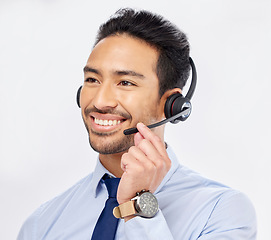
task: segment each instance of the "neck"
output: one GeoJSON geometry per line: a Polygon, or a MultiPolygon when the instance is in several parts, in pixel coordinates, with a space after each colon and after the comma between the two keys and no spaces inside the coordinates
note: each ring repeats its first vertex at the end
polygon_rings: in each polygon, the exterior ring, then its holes
{"type": "Polygon", "coordinates": [[[121,168],[121,158],[124,153],[123,151],[122,153],[110,154],[106,155],[102,154],[99,154],[99,157],[100,161],[105,168],[111,173],[115,176],[119,178],[122,176],[123,172],[123,171],[121,168]]]}

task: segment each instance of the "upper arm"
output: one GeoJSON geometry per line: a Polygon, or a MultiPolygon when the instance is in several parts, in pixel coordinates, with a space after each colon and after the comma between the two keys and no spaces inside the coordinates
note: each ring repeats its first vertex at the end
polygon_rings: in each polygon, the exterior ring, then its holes
{"type": "Polygon", "coordinates": [[[240,240],[256,240],[256,216],[254,208],[252,204],[248,198],[243,194],[239,192],[228,192],[223,195],[217,203],[212,212],[208,220],[208,221],[198,239],[201,240],[240,240]]]}

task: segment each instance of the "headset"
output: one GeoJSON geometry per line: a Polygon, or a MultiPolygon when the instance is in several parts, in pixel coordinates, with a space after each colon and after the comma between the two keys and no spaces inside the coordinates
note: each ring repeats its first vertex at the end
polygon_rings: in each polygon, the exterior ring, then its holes
{"type": "MultiPolygon", "coordinates": [[[[195,65],[191,57],[189,57],[189,63],[190,61],[192,75],[191,79],[191,83],[188,91],[186,95],[184,97],[182,94],[178,93],[173,94],[168,97],[165,104],[164,108],[164,112],[166,117],[166,119],[156,123],[146,126],[149,128],[154,128],[164,124],[168,122],[174,123],[175,124],[181,121],[184,121],[190,116],[192,108],[191,100],[195,90],[197,81],[197,74],[195,65]]],[[[131,128],[124,130],[123,134],[128,135],[133,134],[139,131],[138,130],[137,128],[131,128]]],[[[80,109],[80,103],[80,95],[82,87],[83,86],[80,86],[77,92],[76,99],[77,104],[80,109]]]]}

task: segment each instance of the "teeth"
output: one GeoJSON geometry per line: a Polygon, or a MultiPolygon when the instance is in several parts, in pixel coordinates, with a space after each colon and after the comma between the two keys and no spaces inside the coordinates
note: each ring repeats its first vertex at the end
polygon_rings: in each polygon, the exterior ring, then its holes
{"type": "Polygon", "coordinates": [[[119,120],[105,120],[94,118],[94,122],[99,125],[104,126],[113,126],[121,123],[121,121],[119,120]]]}

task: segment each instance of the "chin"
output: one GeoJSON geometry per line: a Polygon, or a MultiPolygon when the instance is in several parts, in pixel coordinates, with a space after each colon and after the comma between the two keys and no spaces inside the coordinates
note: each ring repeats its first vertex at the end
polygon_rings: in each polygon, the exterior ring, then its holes
{"type": "Polygon", "coordinates": [[[110,135],[105,136],[103,135],[99,135],[99,137],[93,137],[89,136],[89,141],[90,145],[94,151],[98,152],[98,153],[106,155],[111,154],[115,154],[127,151],[130,147],[134,145],[134,140],[133,135],[125,136],[120,139],[113,139],[113,136],[111,139],[110,135]],[[96,138],[95,140],[93,139],[96,138]]]}

